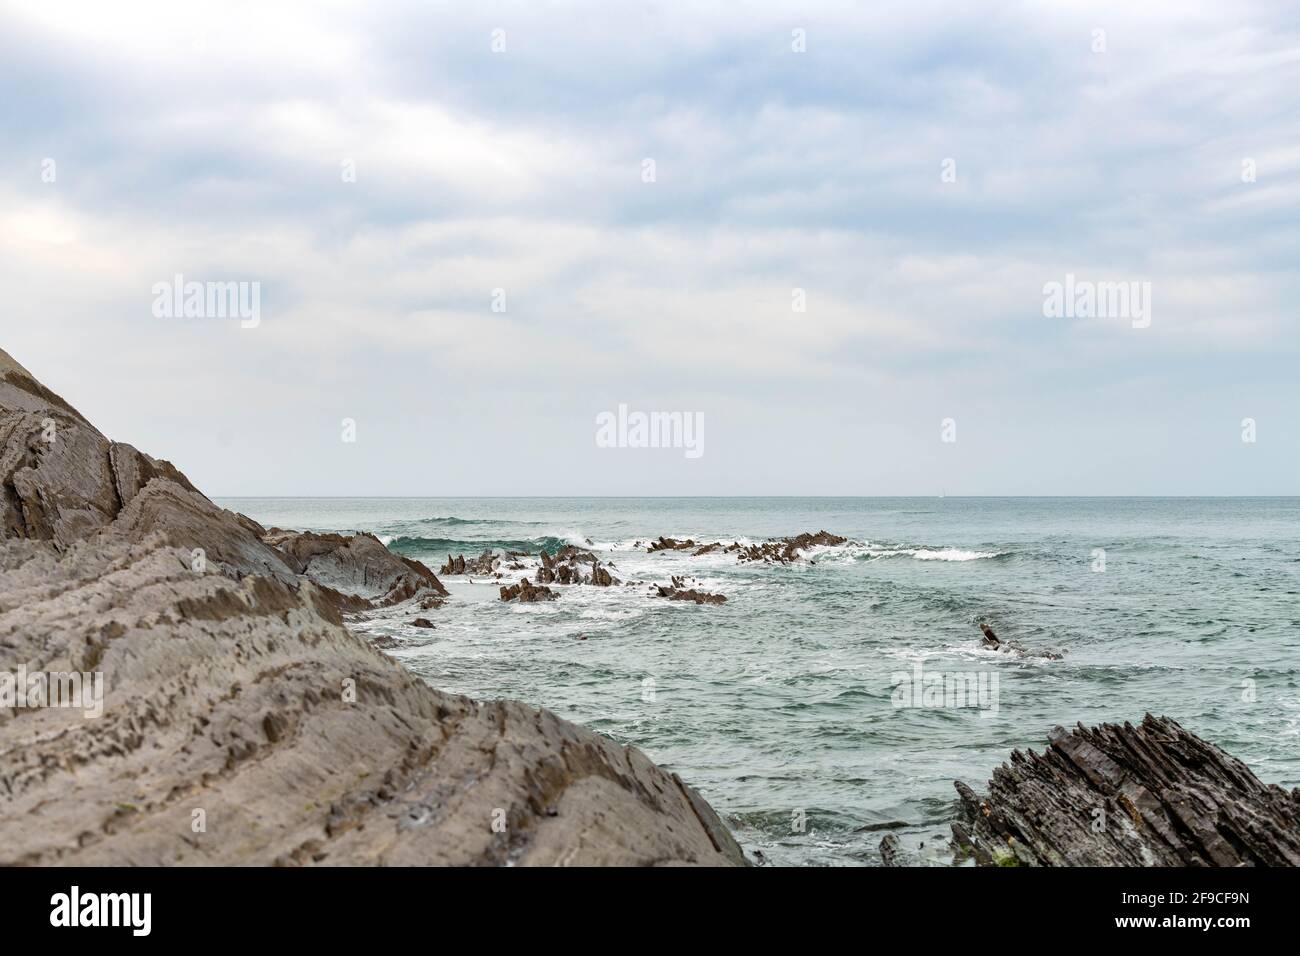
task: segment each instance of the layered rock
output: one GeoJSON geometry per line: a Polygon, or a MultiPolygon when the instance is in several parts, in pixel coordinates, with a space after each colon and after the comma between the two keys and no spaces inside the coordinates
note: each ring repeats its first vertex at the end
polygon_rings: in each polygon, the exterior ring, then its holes
{"type": "Polygon", "coordinates": [[[0,351],[0,671],[98,673],[103,680],[102,716],[86,716],[86,707],[0,707],[0,864],[741,864],[744,856],[719,818],[695,792],[639,753],[517,701],[482,703],[432,689],[340,625],[343,611],[395,600],[439,601],[444,591],[428,568],[390,554],[371,536],[303,535],[269,531],[208,501],[172,466],[105,439],[83,417],[0,351]]]}
{"type": "Polygon", "coordinates": [[[262,540],[279,551],[296,574],[305,575],[315,582],[349,597],[365,599],[373,608],[386,607],[419,597],[445,598],[448,592],[431,570],[419,561],[392,553],[373,534],[361,533],[351,535],[292,532],[273,529],[263,534],[262,540]]]}
{"type": "Polygon", "coordinates": [[[1057,726],[1044,753],[1014,751],[1009,762],[995,770],[982,799],[960,780],[955,785],[963,805],[964,819],[952,825],[954,849],[983,865],[1078,866],[1300,866],[1300,788],[1289,791],[1260,782],[1244,763],[1182,728],[1172,719],[1146,715],[1140,725],[1104,725],[1068,731],[1057,726]]]}

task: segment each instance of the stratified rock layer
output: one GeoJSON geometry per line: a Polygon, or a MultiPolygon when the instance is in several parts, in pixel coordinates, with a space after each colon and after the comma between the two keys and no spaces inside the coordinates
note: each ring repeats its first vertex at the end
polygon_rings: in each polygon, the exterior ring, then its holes
{"type": "Polygon", "coordinates": [[[209,502],[174,467],[104,438],[83,417],[0,351],[0,672],[101,672],[105,686],[102,717],[63,707],[0,708],[0,864],[742,864],[744,856],[718,816],[693,790],[639,753],[521,702],[482,703],[432,689],[341,626],[341,612],[405,601],[435,608],[446,592],[429,569],[391,554],[371,537],[270,532],[209,502]]]}
{"type": "Polygon", "coordinates": [[[1044,754],[1013,752],[1010,761],[995,771],[983,800],[962,782],[956,782],[966,819],[953,825],[954,847],[983,865],[1077,866],[1300,866],[1300,792],[1261,783],[1244,763],[1182,728],[1172,719],[1147,715],[1139,726],[1105,724],[1089,730],[1080,725],[1071,733],[1057,727],[1044,754]]]}

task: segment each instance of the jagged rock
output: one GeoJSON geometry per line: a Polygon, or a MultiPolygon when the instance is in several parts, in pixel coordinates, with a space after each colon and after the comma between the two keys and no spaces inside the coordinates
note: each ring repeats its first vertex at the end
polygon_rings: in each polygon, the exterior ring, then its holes
{"type": "Polygon", "coordinates": [[[420,596],[444,597],[449,593],[431,570],[421,562],[391,552],[373,534],[363,533],[349,535],[274,531],[267,533],[263,540],[282,554],[295,573],[304,575],[336,592],[367,601],[372,608],[387,607],[420,596]]]}
{"type": "Polygon", "coordinates": [[[590,563],[596,560],[595,554],[590,551],[583,550],[573,545],[566,544],[557,551],[554,559],[558,562],[581,563],[590,563]]]}
{"type": "Polygon", "coordinates": [[[954,849],[983,865],[1070,866],[1300,866],[1300,791],[1262,784],[1242,762],[1191,733],[1170,718],[1146,715],[1139,726],[1105,724],[1092,729],[1054,730],[1044,754],[1013,752],[1009,762],[996,769],[982,800],[960,780],[954,783],[963,805],[963,818],[952,825],[954,849]]]}
{"type": "Polygon", "coordinates": [[[608,570],[602,567],[598,561],[593,560],[593,568],[590,580],[591,585],[606,587],[619,583],[609,572],[608,570]]]}
{"type": "Polygon", "coordinates": [[[693,588],[686,589],[684,579],[674,576],[670,587],[659,585],[654,586],[654,596],[677,600],[688,600],[693,601],[697,604],[707,604],[720,605],[727,600],[723,594],[715,594],[699,591],[693,588]]]}
{"type": "Polygon", "coordinates": [[[719,542],[700,544],[692,539],[680,540],[661,536],[647,547],[647,552],[695,550],[692,556],[700,556],[716,552],[737,553],[738,560],[742,562],[754,561],[787,564],[797,560],[801,552],[815,546],[830,546],[843,544],[849,539],[823,531],[808,533],[745,546],[735,542],[727,546],[719,542]]]}
{"type": "Polygon", "coordinates": [[[847,538],[829,533],[823,530],[816,533],[806,533],[742,548],[738,556],[738,561],[763,561],[773,563],[788,564],[798,559],[801,552],[815,546],[833,546],[846,543],[847,538]]]}
{"type": "MultiPolygon", "coordinates": [[[[0,352],[0,480],[5,518],[0,536],[0,661],[32,671],[93,671],[102,676],[102,716],[67,707],[0,707],[0,865],[494,864],[559,865],[743,864],[743,854],[715,813],[695,792],[640,753],[514,700],[480,703],[433,689],[346,628],[329,593],[286,563],[330,554],[302,544],[280,553],[262,540],[256,523],[222,511],[175,477],[114,468],[109,444],[76,412],[0,352]],[[60,441],[29,456],[30,417],[58,419],[60,441]],[[218,556],[196,571],[189,541],[206,540],[218,556]],[[205,832],[191,828],[199,810],[205,816],[205,832]],[[135,492],[123,505],[118,486],[135,492]]],[[[324,564],[341,574],[349,559],[340,556],[324,564]]]]}
{"type": "Polygon", "coordinates": [[[490,575],[501,565],[501,559],[490,550],[486,549],[478,557],[467,561],[463,554],[453,559],[449,554],[447,563],[438,572],[445,575],[476,574],[485,576],[490,575]]]}
{"type": "Polygon", "coordinates": [[[979,626],[983,635],[983,645],[992,649],[998,649],[1001,643],[999,639],[988,624],[980,622],[979,626]]]}
{"type": "Polygon", "coordinates": [[[425,618],[417,618],[410,622],[411,626],[426,629],[432,629],[436,627],[432,622],[425,618]]]}
{"type": "Polygon", "coordinates": [[[658,551],[673,550],[687,550],[696,546],[696,542],[690,538],[683,541],[665,537],[661,535],[655,542],[651,542],[647,549],[648,554],[658,551]]]}
{"type": "Polygon", "coordinates": [[[511,586],[501,586],[500,591],[500,600],[505,601],[517,600],[521,603],[535,603],[533,602],[554,600],[559,596],[548,587],[543,586],[539,587],[535,586],[525,576],[518,584],[511,586]]]}
{"type": "Polygon", "coordinates": [[[556,583],[566,585],[589,584],[599,586],[610,586],[621,582],[610,574],[600,563],[594,554],[569,545],[564,545],[553,558],[545,548],[540,553],[540,564],[535,575],[539,584],[547,584],[556,583]],[[593,567],[590,575],[582,574],[582,566],[589,563],[593,567]]]}

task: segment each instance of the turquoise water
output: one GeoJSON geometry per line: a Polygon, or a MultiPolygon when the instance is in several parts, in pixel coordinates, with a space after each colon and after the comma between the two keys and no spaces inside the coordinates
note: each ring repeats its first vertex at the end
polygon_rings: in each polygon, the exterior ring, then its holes
{"type": "Polygon", "coordinates": [[[530,550],[588,541],[622,580],[665,582],[682,573],[729,598],[721,607],[651,599],[645,587],[570,587],[554,603],[508,606],[497,599],[498,582],[444,577],[453,599],[432,616],[437,630],[410,628],[406,616],[366,625],[406,642],[393,655],[437,687],[482,698],[511,697],[538,704],[644,751],[700,789],[751,851],[776,864],[875,865],[883,832],[898,834],[912,863],[945,863],[956,778],[979,788],[1014,747],[1040,749],[1053,725],[1140,719],[1145,711],[1166,714],[1241,758],[1266,782],[1300,786],[1300,499],[798,499],[226,499],[219,502],[269,525],[316,530],[366,530],[437,569],[449,552],[472,556],[489,547],[530,550]],[[753,541],[824,529],[852,539],[791,566],[738,564],[734,555],[648,554],[632,545],[660,536],[753,541]],[[928,674],[997,676],[996,699],[927,707],[896,707],[897,674],[912,675],[916,663],[928,674]],[[1004,654],[981,648],[979,620],[1026,651],[1004,654]]]}

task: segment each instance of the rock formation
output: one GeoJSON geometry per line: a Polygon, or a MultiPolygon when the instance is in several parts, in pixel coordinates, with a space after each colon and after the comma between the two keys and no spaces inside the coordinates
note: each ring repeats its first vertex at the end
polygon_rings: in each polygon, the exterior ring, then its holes
{"type": "Polygon", "coordinates": [[[500,591],[500,600],[505,601],[517,600],[521,603],[531,603],[554,600],[559,596],[548,587],[544,586],[539,587],[532,584],[526,576],[518,584],[511,586],[501,586],[500,591]]]}
{"type": "Polygon", "coordinates": [[[0,351],[0,860],[0,864],[742,864],[745,858],[724,825],[696,792],[636,751],[514,700],[479,703],[431,688],[342,626],[342,612],[392,602],[436,606],[445,592],[429,569],[386,552],[373,537],[277,533],[213,505],[173,466],[103,437],[80,414],[0,351]],[[102,707],[20,706],[12,677],[19,670],[102,680],[102,707]]]}
{"type": "Polygon", "coordinates": [[[788,564],[798,559],[801,552],[815,546],[834,546],[846,543],[846,538],[822,530],[816,533],[806,533],[793,537],[783,538],[742,549],[738,556],[738,561],[763,561],[773,563],[788,564]]]}
{"type": "Polygon", "coordinates": [[[959,855],[971,855],[979,865],[1080,866],[1300,866],[1300,791],[1262,784],[1244,764],[1170,719],[1147,714],[1139,726],[1105,724],[1092,729],[1054,730],[1043,754],[1015,752],[994,774],[982,799],[960,780],[955,785],[964,808],[964,819],[953,824],[953,846],[959,855]]]}
{"type": "Polygon", "coordinates": [[[693,588],[687,588],[685,579],[674,575],[671,579],[671,586],[653,585],[653,595],[674,600],[690,600],[697,604],[711,604],[718,605],[723,603],[727,600],[724,594],[715,594],[699,591],[693,588]]]}
{"type": "Polygon", "coordinates": [[[661,536],[647,546],[647,553],[667,551],[686,551],[694,548],[693,557],[717,552],[736,553],[739,562],[760,561],[771,563],[788,564],[799,559],[801,552],[815,546],[832,546],[846,543],[848,539],[822,530],[816,533],[806,533],[793,537],[786,537],[746,546],[737,542],[727,545],[717,542],[701,544],[691,539],[680,540],[661,536]]]}

